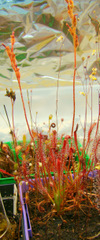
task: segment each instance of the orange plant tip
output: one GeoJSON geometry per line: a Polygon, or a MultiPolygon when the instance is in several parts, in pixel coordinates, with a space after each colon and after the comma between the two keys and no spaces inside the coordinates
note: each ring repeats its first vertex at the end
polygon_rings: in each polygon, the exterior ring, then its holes
{"type": "Polygon", "coordinates": [[[3,42],[2,45],[3,46],[6,48],[6,46],[3,42]]]}

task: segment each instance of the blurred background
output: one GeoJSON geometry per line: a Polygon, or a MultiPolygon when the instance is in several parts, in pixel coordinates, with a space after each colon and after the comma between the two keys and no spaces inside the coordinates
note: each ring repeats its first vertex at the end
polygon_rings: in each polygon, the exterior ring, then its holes
{"type": "MultiPolygon", "coordinates": [[[[28,104],[27,92],[28,90],[31,101],[34,128],[35,126],[36,118],[38,127],[41,131],[47,131],[48,127],[48,120],[49,114],[53,115],[53,121],[55,122],[57,83],[59,78],[59,93],[58,110],[59,132],[66,132],[66,134],[70,134],[72,119],[73,108],[72,97],[73,70],[74,62],[73,41],[66,25],[66,23],[71,24],[67,11],[67,3],[63,0],[33,0],[35,1],[27,0],[23,1],[11,0],[0,0],[0,141],[10,140],[9,132],[9,128],[5,114],[3,105],[6,106],[9,117],[11,122],[11,107],[10,100],[5,95],[6,88],[10,89],[11,88],[16,92],[15,113],[15,124],[17,137],[22,139],[22,134],[27,132],[27,128],[24,119],[23,111],[17,81],[9,60],[2,43],[11,46],[10,41],[10,36],[13,30],[15,33],[15,43],[14,50],[21,75],[21,85],[23,90],[24,100],[26,105],[28,117],[30,122],[30,118],[28,104]],[[64,121],[60,121],[63,117],[64,121]]],[[[92,85],[93,90],[92,95],[93,120],[96,120],[98,115],[98,96],[100,80],[100,0],[79,0],[74,2],[74,11],[77,16],[77,33],[79,41],[79,45],[77,49],[77,60],[76,83],[76,124],[79,123],[79,135],[81,135],[81,131],[84,126],[85,104],[85,97],[82,92],[86,93],[87,89],[85,85],[89,85],[90,79],[89,77],[94,67],[96,70],[96,78],[93,82],[92,85]]],[[[88,100],[88,117],[87,122],[90,123],[91,119],[91,91],[89,91],[88,100]]]]}

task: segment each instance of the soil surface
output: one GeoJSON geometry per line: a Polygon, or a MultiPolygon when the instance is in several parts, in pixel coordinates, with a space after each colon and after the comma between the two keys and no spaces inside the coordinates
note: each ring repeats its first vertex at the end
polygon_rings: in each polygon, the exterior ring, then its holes
{"type": "Polygon", "coordinates": [[[38,210],[35,203],[34,193],[32,198],[32,191],[30,194],[29,208],[29,212],[32,228],[33,237],[30,239],[35,240],[82,240],[80,239],[87,240],[92,240],[93,239],[100,240],[100,213],[94,208],[89,207],[85,207],[83,211],[79,210],[69,211],[60,216],[56,215],[58,213],[50,214],[51,208],[50,204],[42,205],[43,208],[40,207],[41,214],[38,210]]]}
{"type": "Polygon", "coordinates": [[[20,236],[19,232],[18,234],[19,230],[19,218],[16,217],[18,216],[9,216],[9,225],[8,230],[7,228],[7,224],[6,220],[0,213],[0,236],[4,233],[6,229],[7,229],[7,231],[1,239],[4,240],[10,240],[8,239],[13,240],[18,240],[18,236],[20,236]],[[2,216],[2,220],[1,217],[1,215],[2,216]]]}

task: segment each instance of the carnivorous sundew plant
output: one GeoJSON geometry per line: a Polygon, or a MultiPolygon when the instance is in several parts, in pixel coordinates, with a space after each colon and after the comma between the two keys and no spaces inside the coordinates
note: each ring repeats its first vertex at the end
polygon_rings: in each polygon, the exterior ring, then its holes
{"type": "MultiPolygon", "coordinates": [[[[86,137],[86,125],[83,131],[84,131],[83,147],[78,143],[78,139],[77,135],[78,131],[78,123],[75,127],[75,87],[76,65],[76,50],[78,46],[78,38],[76,32],[77,20],[77,16],[74,12],[74,4],[72,0],[65,0],[68,5],[68,14],[71,20],[71,27],[66,22],[66,28],[67,26],[71,35],[72,35],[74,48],[74,64],[73,87],[73,114],[71,132],[71,136],[64,134],[59,137],[56,128],[56,124],[52,122],[52,113],[49,117],[49,127],[47,135],[45,135],[41,132],[39,132],[36,125],[36,129],[32,129],[29,124],[28,120],[24,101],[22,91],[20,79],[20,71],[17,65],[16,56],[15,58],[14,49],[15,37],[14,32],[12,32],[11,39],[11,47],[2,44],[5,48],[16,76],[18,82],[22,103],[27,126],[30,136],[30,142],[27,142],[25,134],[22,142],[18,142],[16,138],[14,123],[14,102],[16,98],[15,93],[11,90],[6,89],[6,96],[10,97],[11,101],[12,109],[12,137],[14,145],[14,152],[9,149],[7,144],[1,143],[0,156],[2,156],[6,159],[7,157],[7,164],[9,163],[11,167],[12,172],[8,173],[7,168],[0,168],[0,172],[3,174],[9,175],[14,177],[17,183],[23,184],[22,183],[23,178],[28,186],[29,184],[29,191],[33,185],[33,191],[37,193],[38,192],[43,195],[43,201],[39,202],[37,198],[36,205],[39,211],[44,211],[45,203],[51,205],[51,210],[48,217],[56,213],[62,217],[63,213],[68,211],[80,209],[85,213],[85,207],[90,208],[96,208],[100,209],[94,200],[96,198],[97,192],[93,193],[90,186],[92,185],[92,175],[93,171],[97,169],[99,161],[97,157],[97,151],[100,141],[97,137],[99,126],[100,112],[99,110],[97,124],[91,121],[90,127],[88,131],[87,140],[86,137]],[[93,145],[91,149],[91,160],[87,155],[89,147],[92,141],[93,145]],[[95,144],[91,137],[93,130],[95,130],[95,144]],[[13,160],[16,159],[16,162],[13,160]]],[[[28,191],[26,194],[26,203],[28,199],[28,191]]],[[[87,98],[86,100],[86,112],[87,110],[87,98]]],[[[98,175],[100,175],[99,170],[98,171],[98,175]]],[[[100,102],[99,104],[99,108],[100,110],[100,102]]],[[[96,199],[100,199],[100,197],[96,199]]]]}

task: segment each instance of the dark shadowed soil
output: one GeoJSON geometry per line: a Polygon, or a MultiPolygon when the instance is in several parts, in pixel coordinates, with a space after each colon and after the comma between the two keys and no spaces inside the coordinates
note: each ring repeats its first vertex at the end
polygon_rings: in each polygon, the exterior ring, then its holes
{"type": "Polygon", "coordinates": [[[79,210],[69,211],[60,216],[58,216],[56,212],[52,215],[48,215],[47,219],[45,216],[50,213],[51,209],[49,203],[46,207],[46,205],[42,205],[43,209],[41,208],[40,207],[41,213],[38,211],[34,204],[35,198],[31,200],[31,196],[30,198],[29,211],[31,222],[33,235],[32,240],[79,240],[84,239],[82,240],[89,239],[93,239],[100,240],[100,215],[98,211],[94,208],[89,207],[84,207],[83,211],[79,210]]]}

